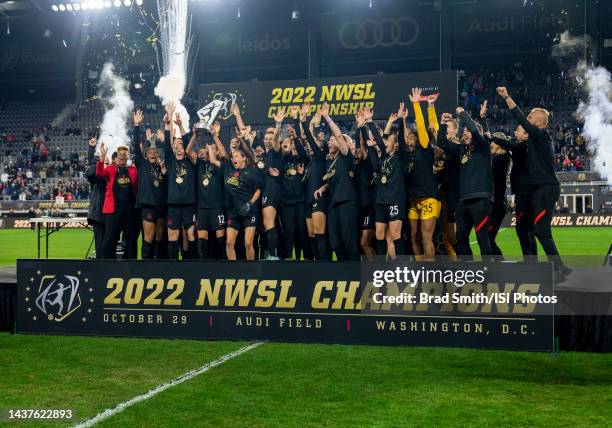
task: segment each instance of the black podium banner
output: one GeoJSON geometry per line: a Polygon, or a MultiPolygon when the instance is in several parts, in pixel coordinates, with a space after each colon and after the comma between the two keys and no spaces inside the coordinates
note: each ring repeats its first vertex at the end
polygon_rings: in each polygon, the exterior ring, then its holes
{"type": "MultiPolygon", "coordinates": [[[[236,102],[241,109],[246,124],[264,124],[273,123],[273,115],[280,109],[285,110],[291,106],[300,106],[306,102],[311,103],[311,112],[326,102],[330,105],[330,115],[336,120],[354,120],[355,113],[364,106],[372,108],[377,119],[387,119],[392,112],[397,111],[400,101],[410,104],[409,95],[412,87],[419,87],[423,89],[422,97],[434,94],[440,94],[436,103],[438,113],[447,112],[453,113],[457,106],[457,71],[443,71],[372,76],[357,76],[302,80],[224,83],[199,85],[198,96],[201,107],[217,102],[221,109],[218,117],[223,125],[234,125],[235,121],[230,111],[231,103],[236,102]]],[[[412,107],[408,105],[409,116],[414,117],[412,107]]],[[[426,103],[422,107],[425,113],[426,103]]]]}
{"type": "MultiPolygon", "coordinates": [[[[18,260],[17,269],[18,283],[16,332],[21,333],[210,339],[251,339],[295,342],[462,347],[542,351],[553,351],[553,318],[540,304],[497,301],[493,303],[380,303],[379,291],[391,292],[394,288],[397,296],[417,293],[440,294],[449,284],[425,282],[414,287],[393,282],[381,289],[364,279],[370,267],[357,263],[320,262],[119,261],[43,260],[18,260]]],[[[454,289],[457,295],[525,292],[552,296],[552,267],[548,263],[528,264],[498,263],[480,267],[475,278],[469,278],[464,266],[479,267],[478,263],[458,265],[433,272],[451,272],[456,280],[460,277],[472,281],[454,289]],[[483,281],[477,281],[479,272],[483,272],[483,281]]],[[[416,272],[440,266],[413,263],[407,266],[416,272]]]]}

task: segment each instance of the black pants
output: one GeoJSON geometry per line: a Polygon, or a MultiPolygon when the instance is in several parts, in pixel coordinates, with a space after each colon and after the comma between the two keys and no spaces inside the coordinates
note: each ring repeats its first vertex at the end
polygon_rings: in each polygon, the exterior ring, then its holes
{"type": "Polygon", "coordinates": [[[532,193],[529,191],[515,192],[515,231],[520,243],[522,253],[525,257],[537,255],[537,245],[533,228],[534,214],[532,204],[532,193]]]}
{"type": "Polygon", "coordinates": [[[490,240],[493,254],[501,256],[502,252],[496,243],[495,240],[505,216],[507,212],[507,206],[506,202],[505,197],[497,202],[497,200],[493,203],[490,215],[490,219],[489,223],[488,230],[490,234],[490,240]]]}
{"type": "Polygon", "coordinates": [[[472,228],[475,229],[476,236],[480,251],[482,256],[492,255],[492,250],[490,240],[490,235],[488,229],[492,202],[486,198],[474,198],[460,201],[456,208],[455,219],[457,229],[456,233],[458,254],[465,256],[471,254],[469,238],[472,228]]]}
{"type": "Polygon", "coordinates": [[[534,213],[533,227],[533,231],[535,235],[549,259],[555,261],[555,267],[558,268],[563,265],[559,257],[559,254],[552,236],[551,223],[555,206],[560,196],[560,187],[557,183],[553,185],[544,185],[534,188],[531,199],[534,213]]]}
{"type": "Polygon", "coordinates": [[[345,201],[330,207],[328,215],[328,230],[331,249],[335,252],[338,260],[359,260],[359,247],[358,243],[359,231],[359,210],[356,201],[345,201]]]}
{"type": "Polygon", "coordinates": [[[99,222],[90,220],[90,225],[92,226],[94,234],[94,245],[96,254],[96,258],[98,259],[102,258],[103,245],[104,233],[105,228],[104,223],[99,222]]]}
{"type": "Polygon", "coordinates": [[[107,259],[116,259],[116,244],[122,231],[125,238],[125,258],[130,259],[137,259],[137,242],[138,233],[137,224],[139,219],[133,204],[125,203],[115,203],[115,212],[111,214],[105,214],[105,225],[104,238],[102,244],[102,258],[107,259]]]}
{"type": "Polygon", "coordinates": [[[299,259],[299,249],[303,249],[305,259],[312,259],[312,255],[309,247],[306,223],[306,206],[304,202],[298,202],[291,204],[282,204],[280,214],[282,225],[282,233],[283,253],[284,257],[291,258],[295,248],[295,257],[299,259]]]}

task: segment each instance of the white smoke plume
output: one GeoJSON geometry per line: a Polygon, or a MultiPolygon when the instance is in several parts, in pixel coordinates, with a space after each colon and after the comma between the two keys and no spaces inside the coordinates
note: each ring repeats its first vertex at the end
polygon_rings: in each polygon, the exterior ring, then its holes
{"type": "Polygon", "coordinates": [[[116,75],[114,71],[114,67],[112,63],[105,63],[100,75],[99,88],[99,95],[107,107],[102,121],[99,142],[104,144],[107,149],[107,156],[109,157],[115,152],[117,147],[121,145],[125,145],[130,146],[130,139],[127,132],[127,123],[132,113],[134,106],[129,94],[129,82],[120,76],[116,75]]]}
{"type": "Polygon", "coordinates": [[[558,43],[553,47],[553,56],[563,68],[570,68],[569,74],[585,96],[580,102],[576,114],[584,124],[582,133],[586,141],[588,150],[591,156],[592,167],[612,186],[612,81],[610,71],[603,67],[595,67],[586,63],[584,59],[590,48],[590,40],[586,37],[574,37],[567,31],[560,35],[558,43]]]}
{"type": "MultiPolygon", "coordinates": [[[[163,75],[155,89],[155,94],[161,99],[164,106],[171,102],[175,104],[175,113],[179,114],[186,132],[190,131],[189,122],[189,114],[181,102],[185,92],[187,78],[186,74],[189,50],[191,42],[188,25],[188,0],[157,0],[159,18],[160,38],[163,62],[163,75]]],[[[176,128],[176,135],[180,134],[176,128]]]]}
{"type": "Polygon", "coordinates": [[[584,122],[583,135],[587,143],[587,147],[591,155],[591,161],[595,170],[599,172],[608,185],[612,185],[612,81],[610,72],[603,67],[589,68],[583,62],[577,67],[584,70],[585,85],[588,93],[587,99],[580,102],[577,113],[584,122]]]}

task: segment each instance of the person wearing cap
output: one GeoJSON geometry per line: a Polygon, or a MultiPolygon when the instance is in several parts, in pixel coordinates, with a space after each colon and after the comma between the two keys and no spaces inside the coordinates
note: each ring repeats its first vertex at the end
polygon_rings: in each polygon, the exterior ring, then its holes
{"type": "Polygon", "coordinates": [[[96,175],[106,181],[105,196],[102,211],[104,218],[105,230],[102,245],[102,259],[116,259],[116,245],[121,232],[123,232],[126,241],[125,250],[126,259],[136,259],[136,244],[138,233],[135,204],[137,195],[138,183],[138,175],[136,167],[132,165],[128,166],[129,148],[123,144],[116,148],[116,163],[105,166],[104,160],[106,159],[107,149],[102,142],[100,149],[100,157],[96,166],[96,175]]]}
{"type": "Polygon", "coordinates": [[[144,118],[143,111],[139,110],[134,113],[133,149],[135,154],[134,160],[138,171],[138,187],[139,191],[137,196],[136,205],[141,211],[143,234],[141,253],[141,259],[152,259],[155,252],[156,258],[160,258],[161,245],[154,245],[161,243],[164,230],[166,193],[166,171],[162,166],[156,148],[149,146],[143,150],[141,146],[141,130],[140,126],[144,118]]]}

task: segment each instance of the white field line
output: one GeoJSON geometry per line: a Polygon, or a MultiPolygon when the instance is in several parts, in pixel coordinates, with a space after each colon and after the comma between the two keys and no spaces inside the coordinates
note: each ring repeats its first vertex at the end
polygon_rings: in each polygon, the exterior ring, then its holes
{"type": "Polygon", "coordinates": [[[256,342],[227,354],[213,361],[209,362],[198,368],[187,372],[177,377],[172,380],[159,385],[145,393],[119,404],[113,408],[104,411],[91,418],[74,425],[75,428],[91,427],[97,423],[109,418],[131,406],[148,399],[167,389],[180,384],[208,371],[213,368],[225,362],[253,349],[266,342],[256,342]]]}

